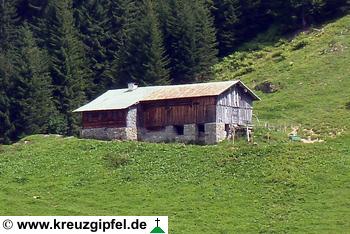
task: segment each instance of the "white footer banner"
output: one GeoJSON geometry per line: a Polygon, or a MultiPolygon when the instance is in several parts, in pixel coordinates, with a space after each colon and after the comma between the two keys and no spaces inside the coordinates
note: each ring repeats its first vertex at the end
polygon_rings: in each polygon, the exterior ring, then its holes
{"type": "Polygon", "coordinates": [[[0,216],[0,233],[9,233],[7,234],[16,233],[24,233],[28,234],[33,233],[48,233],[52,234],[71,233],[113,233],[124,234],[143,233],[141,234],[150,233],[168,233],[168,216],[0,216]]]}

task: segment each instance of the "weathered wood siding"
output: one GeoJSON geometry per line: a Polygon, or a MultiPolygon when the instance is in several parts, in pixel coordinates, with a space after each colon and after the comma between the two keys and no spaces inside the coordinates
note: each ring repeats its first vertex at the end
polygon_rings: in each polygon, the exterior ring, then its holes
{"type": "Polygon", "coordinates": [[[242,87],[234,86],[229,90],[218,96],[217,103],[216,112],[216,121],[220,123],[232,124],[236,124],[243,125],[252,123],[252,109],[253,111],[252,102],[253,102],[252,98],[242,87]]]}
{"type": "Polygon", "coordinates": [[[110,128],[126,127],[126,122],[127,110],[123,109],[123,110],[100,111],[95,111],[83,112],[83,128],[95,128],[112,127],[110,128]]]}
{"type": "Polygon", "coordinates": [[[168,100],[154,101],[141,103],[139,107],[139,126],[146,127],[160,127],[172,125],[182,125],[187,124],[200,123],[215,122],[216,116],[215,114],[216,110],[215,102],[216,104],[216,97],[201,97],[199,98],[176,99],[168,100]]]}

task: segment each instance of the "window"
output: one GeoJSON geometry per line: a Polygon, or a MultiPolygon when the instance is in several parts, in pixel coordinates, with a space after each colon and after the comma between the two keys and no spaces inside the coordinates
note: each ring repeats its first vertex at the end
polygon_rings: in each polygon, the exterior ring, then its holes
{"type": "Polygon", "coordinates": [[[203,124],[199,124],[198,123],[197,128],[198,133],[197,133],[199,138],[201,138],[205,137],[205,125],[203,124]]]}
{"type": "Polygon", "coordinates": [[[205,133],[205,125],[203,124],[198,124],[197,126],[199,134],[200,133],[205,133]]]}
{"type": "Polygon", "coordinates": [[[184,126],[182,125],[174,125],[174,128],[178,136],[179,135],[184,135],[184,126]]]}

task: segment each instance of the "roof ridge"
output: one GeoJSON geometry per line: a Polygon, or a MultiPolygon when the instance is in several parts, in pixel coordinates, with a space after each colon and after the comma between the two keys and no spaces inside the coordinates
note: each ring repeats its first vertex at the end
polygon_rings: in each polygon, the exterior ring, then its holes
{"type": "MultiPolygon", "coordinates": [[[[221,83],[236,83],[240,81],[241,80],[231,80],[229,81],[220,81],[204,82],[198,83],[180,84],[175,84],[163,85],[145,86],[138,86],[138,88],[134,90],[132,91],[134,91],[141,88],[141,89],[146,88],[161,88],[174,87],[189,86],[194,85],[192,86],[199,85],[207,85],[221,83]]],[[[128,88],[121,88],[117,89],[111,89],[107,91],[120,90],[128,90],[128,88]]]]}
{"type": "Polygon", "coordinates": [[[203,83],[157,86],[149,86],[139,87],[136,89],[127,92],[128,88],[121,89],[109,90],[92,101],[73,111],[76,112],[106,110],[110,110],[125,109],[140,102],[186,98],[195,98],[213,96],[218,96],[234,85],[240,83],[247,89],[252,96],[259,100],[260,98],[242,82],[239,80],[234,80],[230,81],[218,81],[203,83]]]}

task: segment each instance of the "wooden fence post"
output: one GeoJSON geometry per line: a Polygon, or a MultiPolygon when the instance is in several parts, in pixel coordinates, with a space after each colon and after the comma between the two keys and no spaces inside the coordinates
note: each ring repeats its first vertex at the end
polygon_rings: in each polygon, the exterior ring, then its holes
{"type": "Polygon", "coordinates": [[[247,141],[250,142],[249,131],[248,124],[246,124],[246,129],[247,141]]]}

